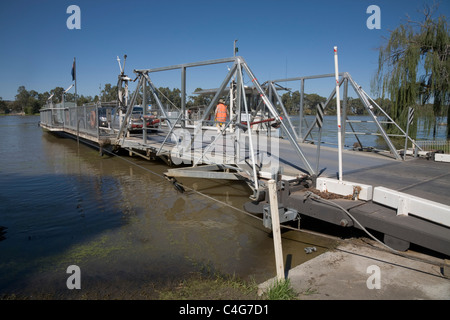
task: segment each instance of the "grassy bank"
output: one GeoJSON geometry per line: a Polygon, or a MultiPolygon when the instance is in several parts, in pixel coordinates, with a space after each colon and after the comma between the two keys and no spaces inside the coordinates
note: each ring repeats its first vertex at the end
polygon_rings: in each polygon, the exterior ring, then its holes
{"type": "Polygon", "coordinates": [[[274,283],[264,294],[258,296],[258,285],[254,280],[246,281],[232,275],[223,275],[219,274],[209,275],[199,274],[192,274],[189,278],[170,282],[166,282],[163,286],[152,283],[143,284],[139,287],[124,286],[122,290],[113,285],[109,290],[104,288],[97,290],[82,290],[78,291],[66,290],[62,292],[49,293],[41,292],[37,289],[32,293],[15,293],[0,295],[0,300],[292,300],[297,299],[298,295],[291,287],[289,280],[274,283]]]}
{"type": "Polygon", "coordinates": [[[260,296],[258,294],[258,284],[254,281],[244,281],[234,276],[222,275],[208,276],[210,277],[199,276],[195,276],[187,280],[181,281],[176,286],[160,291],[159,299],[164,300],[229,300],[291,300],[296,299],[298,295],[292,288],[289,280],[281,281],[276,281],[265,293],[260,296]]]}

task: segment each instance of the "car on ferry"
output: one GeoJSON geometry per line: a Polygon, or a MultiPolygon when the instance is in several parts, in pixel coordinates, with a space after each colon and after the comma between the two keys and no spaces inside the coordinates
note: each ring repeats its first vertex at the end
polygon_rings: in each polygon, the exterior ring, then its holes
{"type": "Polygon", "coordinates": [[[98,117],[99,127],[101,127],[108,128],[109,126],[107,115],[107,113],[106,108],[98,108],[98,117]]]}
{"type": "Polygon", "coordinates": [[[132,112],[130,116],[129,124],[128,129],[129,127],[129,131],[135,131],[142,130],[143,126],[143,108],[140,106],[134,106],[132,112]]]}
{"type": "Polygon", "coordinates": [[[144,115],[143,111],[143,107],[139,106],[134,106],[132,111],[130,117],[128,128],[129,132],[140,131],[143,129],[144,119],[145,119],[147,128],[152,129],[156,128],[159,124],[161,120],[155,115],[144,115]]]}

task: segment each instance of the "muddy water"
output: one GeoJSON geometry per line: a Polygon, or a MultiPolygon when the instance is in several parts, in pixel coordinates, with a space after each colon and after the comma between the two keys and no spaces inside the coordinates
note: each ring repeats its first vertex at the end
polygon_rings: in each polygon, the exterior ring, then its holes
{"type": "MultiPolygon", "coordinates": [[[[42,131],[38,126],[39,117],[0,116],[0,226],[5,227],[0,243],[0,297],[23,296],[41,298],[123,298],[127,299],[156,298],[159,287],[178,281],[198,272],[220,272],[262,282],[275,275],[273,244],[269,231],[263,227],[262,222],[192,191],[181,194],[161,175],[169,167],[159,162],[151,162],[135,157],[100,156],[98,150],[42,131]],[[81,290],[68,290],[66,283],[69,275],[66,270],[72,264],[81,269],[81,290]]],[[[288,232],[283,234],[283,251],[286,263],[292,267],[324,251],[333,242],[323,238],[296,232],[288,232]],[[316,246],[317,252],[306,255],[303,249],[308,246],[316,246]]],[[[248,200],[250,192],[246,184],[207,180],[182,180],[186,186],[239,208],[248,200]]]]}

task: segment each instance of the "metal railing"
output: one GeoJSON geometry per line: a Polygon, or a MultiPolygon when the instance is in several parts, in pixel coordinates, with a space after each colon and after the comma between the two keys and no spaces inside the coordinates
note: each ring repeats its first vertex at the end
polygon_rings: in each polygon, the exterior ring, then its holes
{"type": "Polygon", "coordinates": [[[450,154],[450,140],[416,140],[416,144],[424,151],[442,151],[446,154],[450,154]]]}
{"type": "Polygon", "coordinates": [[[111,126],[111,116],[107,116],[114,113],[114,107],[109,104],[106,106],[99,104],[92,104],[80,106],[76,106],[75,103],[67,102],[55,104],[56,105],[51,104],[40,110],[40,123],[50,129],[55,130],[61,129],[62,130],[67,129],[75,131],[78,134],[86,134],[98,138],[101,134],[101,129],[109,129],[111,126]]]}

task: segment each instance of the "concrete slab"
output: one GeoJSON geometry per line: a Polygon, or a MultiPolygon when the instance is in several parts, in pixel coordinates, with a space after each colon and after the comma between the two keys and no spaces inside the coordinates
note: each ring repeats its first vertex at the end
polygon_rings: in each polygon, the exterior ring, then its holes
{"type": "Polygon", "coordinates": [[[437,161],[444,162],[448,162],[449,164],[450,160],[450,154],[438,154],[437,152],[434,156],[434,160],[437,161]]]}
{"type": "MultiPolygon", "coordinates": [[[[299,300],[413,300],[417,299],[432,300],[450,300],[450,279],[443,276],[440,265],[407,258],[388,252],[368,247],[363,247],[350,243],[345,243],[332,251],[328,251],[288,271],[288,277],[293,288],[299,295],[299,300]]],[[[275,278],[267,281],[259,286],[261,293],[274,283],[275,278]]]]}

